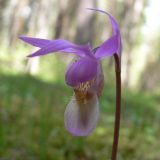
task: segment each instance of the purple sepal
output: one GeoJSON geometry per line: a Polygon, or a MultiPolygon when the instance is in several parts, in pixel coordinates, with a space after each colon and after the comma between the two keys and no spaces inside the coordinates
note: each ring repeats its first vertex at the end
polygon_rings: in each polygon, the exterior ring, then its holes
{"type": "Polygon", "coordinates": [[[40,48],[44,47],[46,45],[52,41],[50,40],[38,38],[35,38],[23,36],[19,36],[19,40],[20,39],[29,44],[40,48]]]}
{"type": "Polygon", "coordinates": [[[112,37],[104,42],[100,47],[95,54],[96,57],[99,58],[103,58],[105,56],[111,56],[116,53],[120,56],[121,56],[122,45],[121,41],[121,37],[118,24],[117,23],[113,16],[106,12],[98,9],[87,8],[87,9],[103,13],[109,16],[110,21],[112,26],[113,33],[112,37]]]}
{"type": "Polygon", "coordinates": [[[28,43],[34,46],[41,48],[42,49],[40,49],[34,53],[30,54],[28,57],[42,56],[43,55],[49,54],[53,52],[58,52],[73,53],[81,57],[87,56],[92,57],[93,57],[92,52],[91,54],[91,49],[89,44],[85,45],[77,45],[70,42],[66,40],[61,39],[51,40],[42,39],[38,38],[34,38],[22,36],[19,37],[19,38],[27,43],[28,43]]]}
{"type": "Polygon", "coordinates": [[[95,56],[97,58],[102,58],[106,56],[111,56],[115,53],[117,52],[118,44],[118,40],[117,35],[115,35],[113,36],[103,43],[97,50],[95,56]]]}

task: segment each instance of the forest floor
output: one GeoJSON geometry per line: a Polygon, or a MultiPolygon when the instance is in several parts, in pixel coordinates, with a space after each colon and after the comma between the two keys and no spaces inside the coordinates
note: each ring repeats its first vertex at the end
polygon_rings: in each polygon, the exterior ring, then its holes
{"type": "MultiPolygon", "coordinates": [[[[65,108],[72,95],[72,90],[63,83],[59,82],[59,81],[52,83],[45,82],[40,79],[27,75],[15,75],[17,76],[1,74],[0,77],[0,152],[0,160],[79,160],[105,160],[110,158],[113,135],[115,95],[114,86],[105,86],[103,94],[100,100],[100,104],[101,116],[97,127],[91,135],[87,137],[81,138],[74,137],[68,133],[64,127],[64,114],[65,108]]],[[[122,100],[122,114],[120,135],[118,160],[160,160],[160,145],[159,141],[160,137],[160,95],[149,93],[144,93],[133,91],[123,89],[122,100]]]]}

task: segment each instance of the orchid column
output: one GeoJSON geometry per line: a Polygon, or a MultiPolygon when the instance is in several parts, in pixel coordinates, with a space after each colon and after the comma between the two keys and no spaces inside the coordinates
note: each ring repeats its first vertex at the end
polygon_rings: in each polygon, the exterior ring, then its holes
{"type": "Polygon", "coordinates": [[[40,48],[39,50],[29,55],[28,57],[43,56],[54,52],[58,52],[71,53],[76,55],[75,61],[70,64],[66,71],[65,77],[66,83],[68,86],[72,87],[73,91],[73,96],[70,101],[66,108],[64,116],[64,120],[66,129],[74,136],[85,136],[89,135],[93,131],[96,126],[99,116],[99,98],[102,92],[104,79],[103,74],[103,70],[101,64],[101,59],[108,57],[114,56],[115,61],[116,79],[116,103],[115,122],[114,137],[112,153],[112,160],[116,160],[117,151],[119,135],[120,119],[121,97],[121,51],[122,46],[121,43],[121,37],[118,25],[113,17],[108,13],[104,11],[96,9],[88,9],[90,10],[99,12],[104,14],[108,16],[110,20],[113,32],[111,37],[103,43],[96,49],[92,48],[89,44],[83,45],[77,45],[70,42],[66,40],[61,39],[51,40],[21,36],[19,38],[25,42],[40,48]]]}

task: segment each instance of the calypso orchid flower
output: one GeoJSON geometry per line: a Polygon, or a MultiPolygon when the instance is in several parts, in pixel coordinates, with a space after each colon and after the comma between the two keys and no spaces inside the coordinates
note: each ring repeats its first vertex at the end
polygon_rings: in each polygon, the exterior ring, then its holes
{"type": "Polygon", "coordinates": [[[66,71],[65,78],[67,85],[73,88],[74,94],[72,98],[67,106],[64,116],[65,126],[70,133],[75,136],[86,136],[90,134],[96,126],[98,120],[99,114],[99,98],[101,94],[103,87],[103,72],[101,64],[101,59],[105,57],[109,57],[115,55],[117,56],[120,62],[121,56],[121,47],[122,49],[121,41],[121,37],[118,25],[113,16],[106,12],[101,10],[95,9],[88,9],[90,10],[99,12],[108,16],[111,23],[112,29],[112,36],[98,47],[94,49],[91,48],[89,44],[85,45],[80,45],[74,44],[66,40],[61,39],[51,40],[22,36],[18,37],[25,42],[40,48],[39,50],[29,55],[28,57],[32,57],[41,56],[51,53],[56,52],[72,53],[77,56],[75,61],[70,64],[66,71]]]}

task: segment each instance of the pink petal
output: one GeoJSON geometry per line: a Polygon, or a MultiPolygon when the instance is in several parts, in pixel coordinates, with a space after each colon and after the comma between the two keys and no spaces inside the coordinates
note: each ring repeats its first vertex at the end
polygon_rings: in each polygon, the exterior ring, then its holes
{"type": "Polygon", "coordinates": [[[77,61],[72,63],[67,70],[66,73],[65,77],[66,81],[67,84],[73,87],[78,85],[83,82],[85,82],[94,78],[95,76],[96,78],[97,71],[97,67],[98,63],[97,59],[93,58],[85,57],[86,58],[81,58],[77,61]]]}
{"type": "Polygon", "coordinates": [[[65,126],[66,128],[72,135],[77,136],[85,136],[89,135],[93,131],[96,126],[99,116],[99,104],[98,99],[96,93],[93,97],[84,104],[80,104],[76,101],[75,97],[73,97],[67,106],[64,116],[65,118],[65,126]]]}

